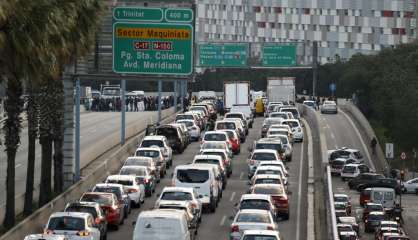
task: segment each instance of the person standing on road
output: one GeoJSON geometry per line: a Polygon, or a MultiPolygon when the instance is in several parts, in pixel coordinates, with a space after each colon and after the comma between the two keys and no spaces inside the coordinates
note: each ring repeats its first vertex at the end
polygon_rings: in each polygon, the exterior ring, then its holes
{"type": "Polygon", "coordinates": [[[376,151],[377,141],[375,137],[372,138],[374,139],[372,139],[370,144],[372,151],[372,155],[375,155],[376,153],[376,151]]]}

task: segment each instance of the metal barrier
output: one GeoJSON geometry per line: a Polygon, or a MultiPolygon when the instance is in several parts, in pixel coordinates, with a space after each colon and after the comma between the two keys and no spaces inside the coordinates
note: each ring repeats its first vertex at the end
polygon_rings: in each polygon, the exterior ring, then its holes
{"type": "Polygon", "coordinates": [[[331,214],[331,223],[333,239],[335,240],[339,240],[338,232],[337,227],[337,221],[335,211],[333,195],[332,184],[332,179],[331,174],[330,167],[329,164],[326,168],[326,172],[328,191],[328,195],[329,201],[328,201],[330,206],[329,207],[331,214]]]}

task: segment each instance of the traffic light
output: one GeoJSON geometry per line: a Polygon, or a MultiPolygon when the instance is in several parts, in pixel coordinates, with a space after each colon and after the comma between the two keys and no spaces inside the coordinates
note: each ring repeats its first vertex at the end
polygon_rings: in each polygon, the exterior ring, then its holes
{"type": "Polygon", "coordinates": [[[401,170],[400,173],[400,177],[402,181],[405,181],[405,174],[404,170],[401,170]]]}

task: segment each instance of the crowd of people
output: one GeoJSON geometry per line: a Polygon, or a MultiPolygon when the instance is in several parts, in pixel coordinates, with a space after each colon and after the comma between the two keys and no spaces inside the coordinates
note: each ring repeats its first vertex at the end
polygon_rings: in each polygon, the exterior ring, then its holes
{"type": "MultiPolygon", "coordinates": [[[[158,110],[158,96],[147,96],[143,97],[135,96],[127,96],[125,100],[125,111],[131,112],[148,111],[154,111],[158,110]]],[[[106,98],[100,97],[102,98],[93,98],[90,105],[90,111],[121,111],[122,102],[120,97],[106,98]]],[[[174,95],[166,96],[161,98],[161,109],[166,109],[174,106],[174,95]]],[[[181,99],[179,96],[176,102],[180,103],[181,99]]]]}

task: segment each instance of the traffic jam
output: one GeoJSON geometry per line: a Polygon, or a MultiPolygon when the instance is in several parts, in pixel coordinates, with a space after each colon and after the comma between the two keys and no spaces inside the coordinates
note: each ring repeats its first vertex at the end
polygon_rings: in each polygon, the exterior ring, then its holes
{"type": "Polygon", "coordinates": [[[211,100],[204,100],[190,106],[187,112],[176,115],[175,122],[161,125],[150,125],[146,130],[146,136],[142,138],[133,156],[127,158],[117,174],[107,176],[103,182],[97,184],[90,190],[83,193],[78,201],[69,203],[61,212],[53,213],[45,224],[43,233],[28,235],[25,240],[73,239],[106,240],[108,231],[118,231],[134,208],[139,208],[154,193],[157,197],[153,209],[142,209],[133,223],[133,239],[175,239],[188,240],[197,238],[200,223],[206,214],[214,213],[221,201],[223,191],[228,187],[228,179],[234,171],[234,156],[238,155],[249,131],[259,131],[262,137],[250,144],[248,161],[248,192],[242,192],[239,202],[234,205],[234,216],[230,217],[230,232],[224,239],[237,240],[263,239],[276,240],[282,239],[279,230],[280,221],[289,220],[289,197],[288,193],[289,173],[286,163],[292,160],[292,145],[303,140],[303,132],[297,108],[286,102],[272,102],[268,104],[263,100],[266,108],[262,129],[252,129],[255,115],[250,106],[234,106],[223,116],[218,115],[215,102],[211,100]],[[192,141],[200,141],[200,149],[188,164],[179,165],[173,161],[173,155],[182,153],[192,141]],[[163,187],[160,193],[156,194],[156,186],[166,177],[171,178],[171,183],[163,187]],[[167,176],[169,167],[173,169],[171,176],[167,176]]]}

